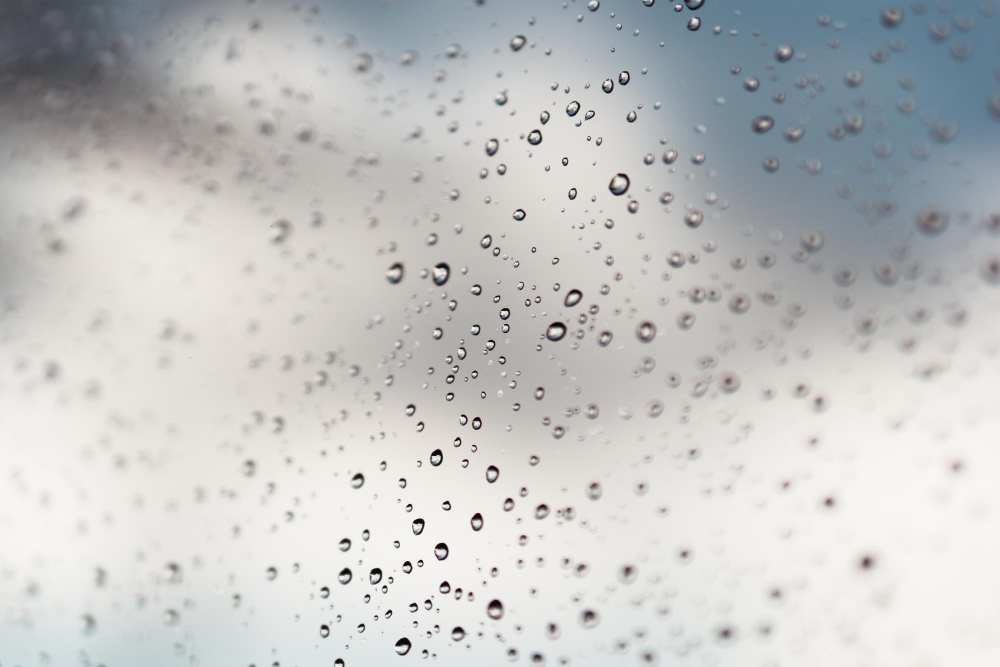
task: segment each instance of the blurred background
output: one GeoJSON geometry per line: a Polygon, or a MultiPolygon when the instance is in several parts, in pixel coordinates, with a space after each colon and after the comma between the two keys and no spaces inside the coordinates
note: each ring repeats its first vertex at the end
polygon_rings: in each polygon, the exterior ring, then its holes
{"type": "Polygon", "coordinates": [[[1000,397],[1000,3],[994,0],[724,2],[720,0],[339,2],[244,0],[0,1],[0,665],[377,666],[426,659],[442,665],[989,666],[1000,664],[1000,397]]]}

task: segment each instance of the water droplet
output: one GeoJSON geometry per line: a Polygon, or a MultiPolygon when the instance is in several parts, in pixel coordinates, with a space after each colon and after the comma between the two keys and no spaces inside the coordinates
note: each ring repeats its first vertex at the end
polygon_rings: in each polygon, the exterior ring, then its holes
{"type": "Polygon", "coordinates": [[[450,266],[446,263],[443,262],[436,265],[432,270],[432,280],[435,285],[442,286],[447,282],[450,276],[450,266]]]}
{"type": "Polygon", "coordinates": [[[778,46],[775,52],[775,58],[780,62],[786,62],[791,59],[794,54],[793,47],[787,44],[783,44],[778,46]]]}
{"type": "Polygon", "coordinates": [[[654,339],[656,335],[656,327],[651,321],[644,321],[637,326],[636,333],[637,337],[641,342],[648,343],[654,339]]]}
{"type": "Polygon", "coordinates": [[[800,125],[790,125],[785,130],[783,135],[786,140],[793,143],[799,141],[804,136],[805,128],[800,125]]]}
{"type": "Polygon", "coordinates": [[[883,27],[891,29],[898,27],[902,23],[904,15],[902,8],[894,6],[883,8],[880,17],[880,22],[883,27]]]}
{"type": "Polygon", "coordinates": [[[732,372],[723,372],[718,379],[719,389],[725,393],[732,393],[738,390],[741,385],[741,381],[738,375],[732,372]]]}
{"type": "Polygon", "coordinates": [[[919,210],[916,216],[916,225],[924,234],[933,235],[941,233],[948,225],[950,218],[949,214],[944,210],[940,208],[932,206],[919,210]]]}
{"type": "Polygon", "coordinates": [[[404,273],[404,266],[400,263],[395,263],[389,267],[386,272],[386,278],[390,284],[398,284],[403,279],[404,273]]]}
{"type": "Polygon", "coordinates": [[[617,173],[611,180],[609,184],[609,189],[613,195],[619,196],[626,193],[630,184],[630,179],[625,173],[617,173]]]}
{"type": "Polygon", "coordinates": [[[360,53],[351,61],[351,67],[355,72],[362,73],[367,72],[374,65],[374,61],[371,55],[367,53],[360,53]]]}
{"type": "Polygon", "coordinates": [[[583,297],[583,295],[581,291],[577,289],[573,289],[568,292],[564,300],[564,305],[567,307],[573,307],[580,303],[583,297]]]}
{"type": "Polygon", "coordinates": [[[762,134],[768,132],[774,126],[774,120],[771,116],[765,115],[760,115],[753,120],[753,129],[755,133],[762,134]]]}
{"type": "Polygon", "coordinates": [[[552,322],[547,329],[545,334],[547,339],[554,342],[560,340],[565,336],[567,329],[563,323],[559,322],[552,322]]]}

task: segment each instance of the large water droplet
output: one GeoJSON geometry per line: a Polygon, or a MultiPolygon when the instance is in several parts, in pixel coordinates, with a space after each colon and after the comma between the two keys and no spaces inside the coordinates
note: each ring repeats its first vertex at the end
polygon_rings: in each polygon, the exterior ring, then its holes
{"type": "Polygon", "coordinates": [[[630,184],[630,179],[625,173],[617,173],[611,180],[609,184],[609,189],[613,195],[619,196],[626,193],[630,184]]]}
{"type": "Polygon", "coordinates": [[[547,339],[554,342],[560,340],[565,336],[567,329],[563,323],[559,322],[552,322],[547,329],[545,334],[547,339]]]}
{"type": "Polygon", "coordinates": [[[450,276],[450,268],[448,264],[443,262],[436,265],[432,270],[432,280],[435,285],[442,286],[447,282],[450,276]]]}

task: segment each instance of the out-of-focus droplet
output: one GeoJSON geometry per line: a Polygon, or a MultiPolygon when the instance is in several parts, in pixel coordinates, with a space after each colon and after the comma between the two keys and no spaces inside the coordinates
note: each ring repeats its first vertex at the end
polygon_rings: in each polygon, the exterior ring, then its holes
{"type": "Polygon", "coordinates": [[[771,116],[765,115],[760,115],[755,118],[752,125],[755,133],[762,134],[767,132],[774,126],[774,120],[771,116]]]}
{"type": "Polygon", "coordinates": [[[390,284],[397,284],[402,281],[404,274],[404,267],[402,263],[395,263],[389,267],[386,272],[386,278],[390,284]]]}

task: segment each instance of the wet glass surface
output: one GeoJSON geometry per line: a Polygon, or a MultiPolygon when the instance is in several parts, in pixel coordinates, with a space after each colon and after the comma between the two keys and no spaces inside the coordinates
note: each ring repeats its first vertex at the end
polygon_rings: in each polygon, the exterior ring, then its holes
{"type": "Polygon", "coordinates": [[[438,665],[989,666],[1000,664],[1000,486],[1000,362],[1000,3],[990,0],[792,2],[466,0],[458,2],[121,1],[96,3],[7,0],[0,8],[0,666],[382,666],[426,660],[438,665]]]}

